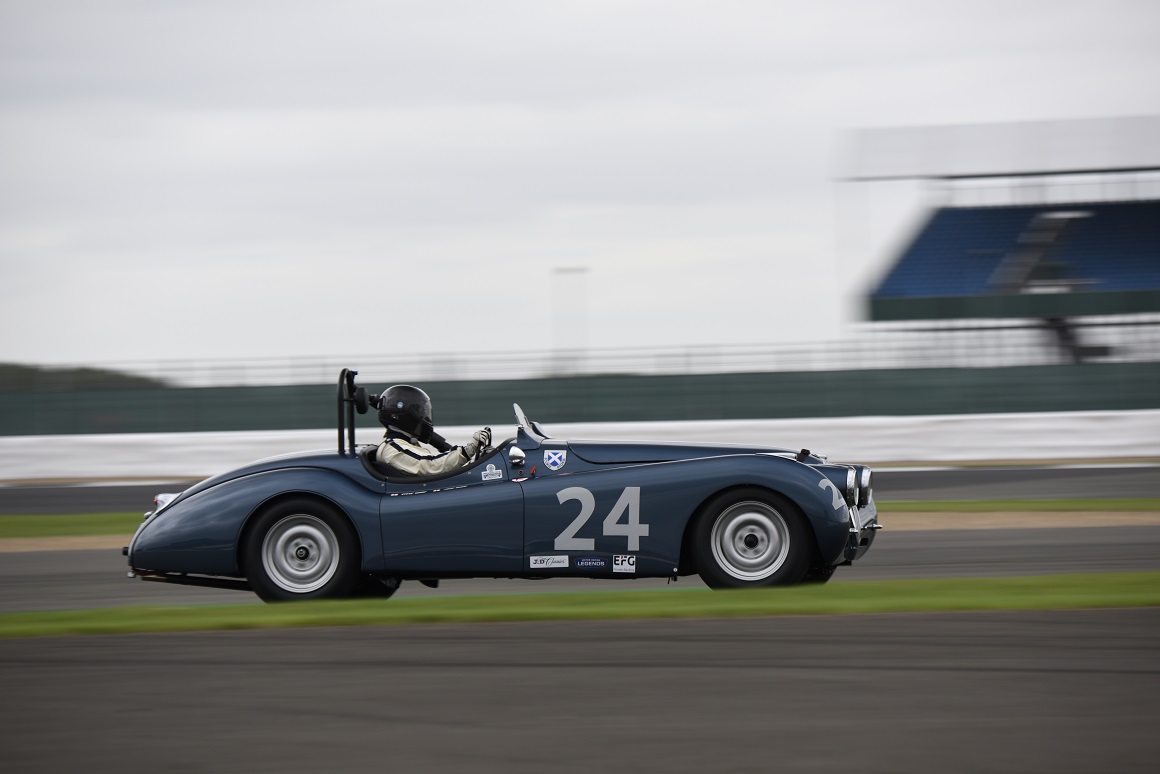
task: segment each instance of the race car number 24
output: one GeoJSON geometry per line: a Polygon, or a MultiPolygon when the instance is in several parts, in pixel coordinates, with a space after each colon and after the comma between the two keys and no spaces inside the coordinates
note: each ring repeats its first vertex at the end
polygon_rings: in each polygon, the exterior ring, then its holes
{"type": "MultiPolygon", "coordinates": [[[[626,487],[603,522],[603,536],[627,536],[627,550],[637,552],[640,548],[640,538],[649,536],[649,525],[640,522],[640,487],[626,487]],[[622,524],[621,517],[626,515],[626,521],[622,524]]],[[[595,498],[591,491],[582,487],[568,487],[557,493],[557,499],[561,505],[572,500],[579,501],[581,507],[578,515],[555,540],[554,549],[558,551],[590,551],[595,549],[595,540],[591,538],[579,538],[575,535],[587,522],[595,511],[595,498]]]]}

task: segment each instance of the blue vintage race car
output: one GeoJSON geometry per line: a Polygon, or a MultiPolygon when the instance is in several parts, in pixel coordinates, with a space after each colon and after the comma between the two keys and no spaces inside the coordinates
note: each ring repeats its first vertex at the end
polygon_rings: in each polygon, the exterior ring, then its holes
{"type": "Polygon", "coordinates": [[[338,382],[338,449],[291,454],[259,461],[200,482],[180,494],[160,494],[126,549],[132,578],[254,591],[266,601],[392,594],[405,579],[436,585],[439,579],[478,577],[534,578],[557,577],[611,578],[699,576],[712,588],[753,587],[827,581],[836,568],[862,557],[879,529],[869,467],[831,464],[816,453],[744,446],[634,442],[571,441],[552,438],[516,405],[516,436],[481,454],[475,462],[444,477],[412,477],[383,467],[375,458],[376,445],[355,445],[354,414],[367,411],[368,393],[355,385],[356,372],[344,368],[338,382]]]}

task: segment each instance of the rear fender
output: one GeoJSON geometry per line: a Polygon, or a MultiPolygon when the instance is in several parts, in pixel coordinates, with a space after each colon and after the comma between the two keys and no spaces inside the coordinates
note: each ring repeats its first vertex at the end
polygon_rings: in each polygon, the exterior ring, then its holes
{"type": "Polygon", "coordinates": [[[356,530],[362,549],[362,570],[374,573],[383,567],[382,545],[378,511],[381,493],[370,491],[339,473],[315,468],[290,468],[264,472],[227,481],[174,503],[141,526],[130,547],[130,563],[135,568],[161,572],[238,576],[242,572],[238,558],[246,525],[263,508],[283,496],[309,496],[328,501],[349,519],[356,530]]]}

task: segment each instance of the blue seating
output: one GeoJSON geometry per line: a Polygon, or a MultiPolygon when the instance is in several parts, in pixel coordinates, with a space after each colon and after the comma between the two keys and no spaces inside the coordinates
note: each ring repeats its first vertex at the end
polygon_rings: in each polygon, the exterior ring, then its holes
{"type": "Polygon", "coordinates": [[[871,296],[877,299],[971,296],[997,292],[990,282],[1003,259],[1019,247],[1019,240],[1038,215],[1062,211],[1089,213],[1089,217],[1070,221],[1061,241],[1044,257],[1075,284],[1073,291],[1127,291],[1160,289],[1160,201],[1135,201],[1131,202],[943,208],[934,212],[871,296]]]}

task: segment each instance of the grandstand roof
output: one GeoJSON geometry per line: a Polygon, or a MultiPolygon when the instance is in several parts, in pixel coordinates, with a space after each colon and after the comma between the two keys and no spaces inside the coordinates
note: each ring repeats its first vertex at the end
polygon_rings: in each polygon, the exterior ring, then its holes
{"type": "Polygon", "coordinates": [[[849,182],[913,179],[956,179],[1160,171],[1160,116],[1130,117],[968,125],[875,128],[855,132],[841,177],[849,182]]]}

